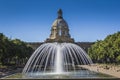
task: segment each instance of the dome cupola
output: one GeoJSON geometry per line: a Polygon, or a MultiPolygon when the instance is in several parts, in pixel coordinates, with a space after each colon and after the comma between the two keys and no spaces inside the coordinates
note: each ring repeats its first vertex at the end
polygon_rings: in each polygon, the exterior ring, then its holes
{"type": "Polygon", "coordinates": [[[47,39],[46,42],[75,42],[73,41],[75,40],[70,37],[68,25],[66,21],[64,20],[62,15],[63,13],[61,9],[58,10],[58,15],[57,19],[53,22],[51,30],[50,38],[47,39]]]}

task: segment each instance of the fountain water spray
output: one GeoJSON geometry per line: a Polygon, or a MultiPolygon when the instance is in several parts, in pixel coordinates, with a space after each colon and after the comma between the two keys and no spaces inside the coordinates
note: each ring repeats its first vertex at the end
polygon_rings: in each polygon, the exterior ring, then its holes
{"type": "Polygon", "coordinates": [[[76,45],[71,43],[44,43],[46,44],[42,44],[32,55],[28,61],[26,65],[23,70],[23,75],[27,77],[32,76],[30,77],[39,76],[42,74],[53,74],[54,72],[54,75],[63,74],[66,72],[68,72],[72,70],[74,71],[76,66],[78,65],[91,64],[92,62],[92,61],[89,57],[85,52],[83,49],[76,45]]]}
{"type": "Polygon", "coordinates": [[[63,58],[62,60],[63,57],[61,51],[60,45],[56,46],[57,48],[56,58],[55,65],[55,73],[58,74],[62,74],[63,70],[63,58]]]}

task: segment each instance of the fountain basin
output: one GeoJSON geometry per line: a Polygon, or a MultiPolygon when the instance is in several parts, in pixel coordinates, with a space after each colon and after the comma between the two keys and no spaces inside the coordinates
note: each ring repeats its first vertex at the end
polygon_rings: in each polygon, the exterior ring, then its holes
{"type": "Polygon", "coordinates": [[[93,79],[98,80],[105,80],[103,79],[112,80],[116,80],[119,78],[115,78],[115,77],[104,74],[99,73],[87,70],[77,70],[75,73],[74,71],[68,72],[63,72],[62,74],[50,73],[45,72],[47,73],[28,73],[27,75],[23,75],[20,73],[16,73],[18,74],[13,75],[3,78],[4,79],[34,79],[32,80],[37,79],[39,79],[37,80],[42,79],[73,79],[88,80],[95,80],[93,79]]]}

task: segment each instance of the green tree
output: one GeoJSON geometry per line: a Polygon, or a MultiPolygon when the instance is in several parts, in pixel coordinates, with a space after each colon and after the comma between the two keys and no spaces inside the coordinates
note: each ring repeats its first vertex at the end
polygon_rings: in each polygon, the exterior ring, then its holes
{"type": "Polygon", "coordinates": [[[27,43],[24,42],[18,39],[16,39],[12,40],[8,38],[4,35],[1,33],[0,34],[0,62],[4,65],[20,65],[25,64],[27,60],[30,56],[32,54],[33,50],[31,47],[27,46],[27,43]]]}
{"type": "Polygon", "coordinates": [[[100,40],[96,41],[94,45],[91,46],[91,48],[89,48],[88,53],[95,63],[96,62],[100,62],[111,63],[115,63],[119,62],[120,50],[120,32],[118,32],[111,35],[108,35],[104,40],[100,40]]]}

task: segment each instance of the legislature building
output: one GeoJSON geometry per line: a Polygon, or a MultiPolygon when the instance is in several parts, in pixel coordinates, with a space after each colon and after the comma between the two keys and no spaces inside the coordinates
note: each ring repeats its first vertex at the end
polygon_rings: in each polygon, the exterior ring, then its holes
{"type": "Polygon", "coordinates": [[[49,38],[46,39],[45,42],[31,42],[27,44],[32,47],[34,50],[40,46],[41,44],[51,42],[61,42],[59,43],[63,42],[74,43],[80,46],[86,51],[88,51],[88,48],[91,47],[92,44],[94,44],[94,42],[75,42],[73,38],[71,38],[71,35],[69,33],[69,27],[67,23],[64,19],[63,17],[63,13],[61,9],[59,9],[57,13],[58,15],[54,22],[53,23],[51,29],[51,33],[49,37],[49,38]]]}

